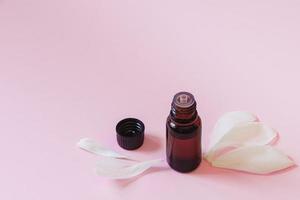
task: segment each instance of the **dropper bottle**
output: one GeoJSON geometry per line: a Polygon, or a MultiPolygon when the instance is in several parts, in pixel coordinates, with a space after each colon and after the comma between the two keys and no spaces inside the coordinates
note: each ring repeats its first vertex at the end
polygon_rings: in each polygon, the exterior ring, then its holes
{"type": "Polygon", "coordinates": [[[166,147],[167,161],[171,168],[179,172],[189,172],[197,168],[201,161],[201,131],[202,127],[201,120],[197,112],[196,107],[196,102],[193,95],[187,92],[178,92],[174,97],[171,106],[171,110],[169,115],[167,119],[166,128],[166,147]]]}

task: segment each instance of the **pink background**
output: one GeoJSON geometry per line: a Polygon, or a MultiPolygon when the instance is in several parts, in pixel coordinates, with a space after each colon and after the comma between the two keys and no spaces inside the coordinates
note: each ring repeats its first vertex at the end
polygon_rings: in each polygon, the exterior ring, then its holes
{"type": "Polygon", "coordinates": [[[180,174],[168,169],[165,165],[138,178],[127,181],[111,181],[96,176],[93,171],[96,157],[78,149],[75,144],[82,137],[91,137],[120,152],[143,159],[165,157],[165,120],[169,112],[171,99],[176,92],[183,90],[191,91],[197,98],[199,112],[203,120],[203,145],[206,149],[213,125],[222,113],[234,110],[247,110],[258,114],[261,119],[282,133],[278,147],[299,162],[300,116],[300,96],[299,92],[300,78],[300,2],[296,0],[255,0],[251,1],[229,0],[188,0],[184,1],[164,0],[51,0],[0,0],[0,123],[1,145],[0,199],[46,200],[61,199],[83,200],[116,199],[224,199],[284,199],[295,200],[300,198],[300,178],[299,167],[270,176],[258,176],[212,168],[205,163],[191,174],[180,174]],[[144,146],[137,151],[125,152],[116,144],[114,127],[119,120],[129,116],[140,118],[146,123],[147,135],[144,146]]]}

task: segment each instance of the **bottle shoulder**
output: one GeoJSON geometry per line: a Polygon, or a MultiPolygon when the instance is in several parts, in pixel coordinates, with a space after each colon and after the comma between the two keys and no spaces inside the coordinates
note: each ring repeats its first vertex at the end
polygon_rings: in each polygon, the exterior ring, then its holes
{"type": "Polygon", "coordinates": [[[196,136],[199,135],[201,136],[202,129],[201,120],[199,116],[191,123],[187,124],[181,124],[177,123],[169,117],[167,119],[166,130],[167,128],[167,134],[171,135],[177,138],[186,139],[188,139],[196,136]]]}
{"type": "Polygon", "coordinates": [[[177,122],[169,115],[167,118],[167,122],[166,120],[167,125],[171,127],[171,128],[180,127],[200,127],[202,126],[202,122],[200,117],[198,114],[197,116],[192,122],[188,123],[181,123],[177,122]]]}

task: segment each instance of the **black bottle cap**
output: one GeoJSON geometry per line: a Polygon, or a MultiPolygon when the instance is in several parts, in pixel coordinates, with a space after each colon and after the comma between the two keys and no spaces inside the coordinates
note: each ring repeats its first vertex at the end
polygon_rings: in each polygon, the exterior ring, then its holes
{"type": "Polygon", "coordinates": [[[127,150],[133,150],[138,148],[143,144],[144,140],[144,132],[145,128],[144,124],[141,120],[133,118],[127,118],[122,120],[117,124],[116,129],[117,135],[117,139],[119,146],[127,150]]]}

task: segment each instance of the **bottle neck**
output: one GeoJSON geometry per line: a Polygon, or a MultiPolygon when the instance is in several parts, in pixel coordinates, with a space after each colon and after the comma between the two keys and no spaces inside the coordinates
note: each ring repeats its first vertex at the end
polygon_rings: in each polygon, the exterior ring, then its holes
{"type": "Polygon", "coordinates": [[[192,122],[197,118],[198,114],[196,108],[196,103],[194,100],[194,102],[191,106],[187,107],[182,107],[178,105],[174,102],[172,102],[170,114],[171,118],[176,122],[183,124],[187,124],[192,122]]]}

